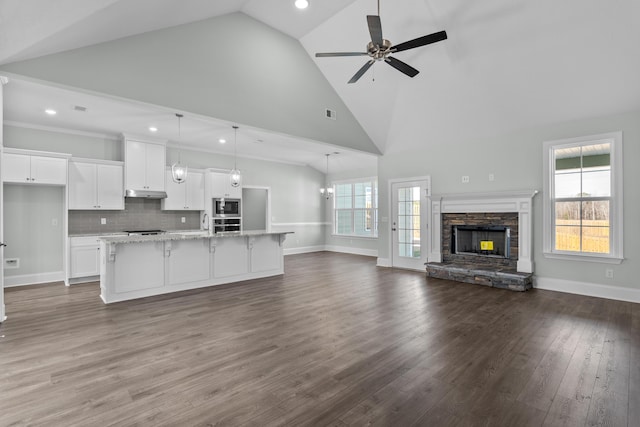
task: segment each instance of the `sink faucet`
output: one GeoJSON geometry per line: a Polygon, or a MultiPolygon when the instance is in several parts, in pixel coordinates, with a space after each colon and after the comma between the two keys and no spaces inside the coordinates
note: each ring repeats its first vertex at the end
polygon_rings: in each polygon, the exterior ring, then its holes
{"type": "Polygon", "coordinates": [[[205,212],[203,216],[202,222],[204,231],[209,229],[209,218],[207,213],[205,212]]]}

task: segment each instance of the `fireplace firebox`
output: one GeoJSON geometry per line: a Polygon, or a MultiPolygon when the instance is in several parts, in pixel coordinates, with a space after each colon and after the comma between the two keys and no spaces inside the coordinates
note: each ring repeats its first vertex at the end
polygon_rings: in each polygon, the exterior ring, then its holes
{"type": "Polygon", "coordinates": [[[458,225],[452,226],[452,236],[451,249],[452,253],[462,255],[472,255],[485,257],[506,258],[510,258],[510,227],[502,226],[458,225]]]}

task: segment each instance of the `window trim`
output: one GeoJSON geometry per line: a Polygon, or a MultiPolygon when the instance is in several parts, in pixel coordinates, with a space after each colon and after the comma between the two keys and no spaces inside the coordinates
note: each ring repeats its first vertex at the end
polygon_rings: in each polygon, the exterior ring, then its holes
{"type": "Polygon", "coordinates": [[[545,196],[543,200],[543,254],[546,258],[615,264],[619,264],[624,260],[623,251],[623,147],[623,135],[621,131],[579,137],[547,141],[543,142],[543,176],[545,196]],[[555,196],[554,191],[555,167],[552,153],[555,148],[569,148],[593,144],[605,140],[612,143],[612,147],[610,155],[611,171],[610,240],[610,254],[580,253],[554,250],[555,213],[554,208],[555,196]]]}
{"type": "Polygon", "coordinates": [[[373,177],[368,177],[340,180],[331,182],[334,192],[331,210],[331,214],[332,218],[331,223],[332,227],[331,232],[331,236],[336,237],[361,238],[364,239],[378,239],[379,235],[379,223],[378,226],[378,232],[376,233],[376,228],[375,223],[370,235],[365,235],[355,234],[355,225],[354,223],[355,219],[353,213],[357,210],[366,210],[366,208],[355,208],[355,199],[355,192],[352,191],[352,207],[349,209],[339,209],[342,210],[349,210],[352,212],[351,219],[351,227],[352,233],[348,234],[336,233],[336,207],[337,191],[336,186],[340,184],[351,184],[371,182],[374,186],[372,201],[375,201],[375,205],[371,209],[375,218],[375,213],[377,210],[379,216],[379,203],[378,194],[379,196],[378,179],[374,175],[373,177]]]}

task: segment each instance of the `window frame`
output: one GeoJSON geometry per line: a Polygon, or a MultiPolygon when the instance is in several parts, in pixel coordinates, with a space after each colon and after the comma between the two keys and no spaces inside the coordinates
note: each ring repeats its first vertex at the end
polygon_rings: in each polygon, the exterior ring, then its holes
{"type": "Polygon", "coordinates": [[[333,181],[331,184],[334,191],[333,196],[331,212],[332,216],[332,228],[331,235],[337,237],[344,237],[366,239],[377,239],[379,235],[378,224],[376,218],[379,222],[379,204],[378,195],[379,193],[377,177],[367,177],[345,180],[333,181]],[[371,208],[373,220],[371,234],[367,235],[355,234],[355,217],[354,212],[362,210],[367,210],[367,208],[355,208],[355,193],[354,188],[355,184],[364,184],[367,183],[372,183],[372,208],[371,208]],[[345,209],[336,209],[337,191],[337,185],[343,185],[346,184],[351,184],[351,208],[345,209]],[[351,211],[351,232],[348,234],[342,233],[338,233],[336,228],[337,226],[336,215],[338,211],[351,211]]]}
{"type": "MultiPolygon", "coordinates": [[[[543,255],[548,258],[615,264],[620,264],[623,260],[623,158],[622,153],[623,135],[621,131],[579,137],[547,141],[543,142],[543,175],[545,196],[543,203],[543,255]],[[610,163],[611,171],[611,196],[604,198],[610,200],[609,213],[610,227],[610,253],[606,254],[555,250],[555,202],[565,200],[566,198],[555,198],[555,175],[554,150],[560,148],[572,148],[586,146],[605,142],[611,143],[610,163]]],[[[588,197],[590,201],[599,197],[588,197]]]]}

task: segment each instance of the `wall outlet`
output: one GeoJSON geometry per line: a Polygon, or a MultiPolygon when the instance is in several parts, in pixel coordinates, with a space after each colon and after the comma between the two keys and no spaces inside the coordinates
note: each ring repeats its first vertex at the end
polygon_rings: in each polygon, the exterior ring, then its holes
{"type": "Polygon", "coordinates": [[[490,175],[489,173],[488,179],[491,183],[492,182],[495,180],[495,177],[493,173],[491,173],[490,175]]]}
{"type": "Polygon", "coordinates": [[[186,223],[186,217],[181,217],[181,223],[186,223]]]}
{"type": "Polygon", "coordinates": [[[107,223],[107,222],[106,218],[101,218],[100,222],[102,226],[103,225],[106,225],[107,223]]]}
{"type": "Polygon", "coordinates": [[[18,258],[8,258],[4,260],[4,268],[7,269],[18,269],[20,266],[20,259],[18,258]]]}
{"type": "Polygon", "coordinates": [[[470,181],[470,180],[469,176],[462,176],[462,183],[469,183],[470,181]]]}
{"type": "Polygon", "coordinates": [[[614,270],[612,269],[606,269],[605,272],[605,277],[609,279],[613,279],[614,277],[614,270]]]}

